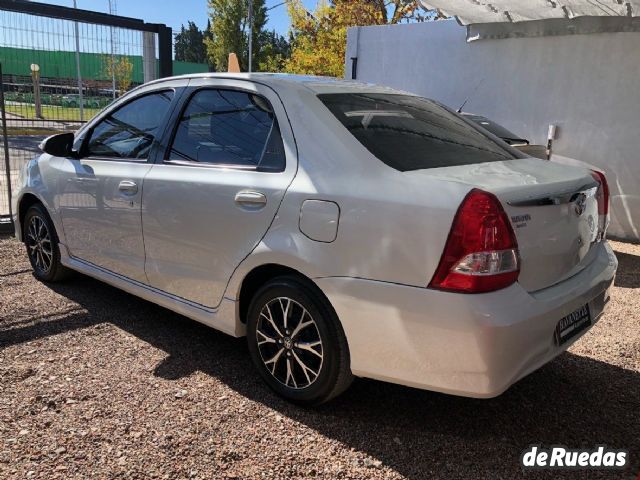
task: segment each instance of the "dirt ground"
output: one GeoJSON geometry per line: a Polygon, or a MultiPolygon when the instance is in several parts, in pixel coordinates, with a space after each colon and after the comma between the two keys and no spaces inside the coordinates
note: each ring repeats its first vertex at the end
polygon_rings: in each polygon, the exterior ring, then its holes
{"type": "Polygon", "coordinates": [[[613,243],[621,265],[607,313],[593,329],[564,354],[493,400],[475,400],[422,391],[369,380],[357,380],[345,394],[320,409],[301,409],[278,398],[265,387],[250,362],[244,339],[233,339],[159,307],[80,275],[61,285],[44,285],[33,278],[22,245],[8,237],[0,238],[0,479],[158,478],[163,479],[274,478],[497,479],[532,478],[635,479],[640,469],[640,246],[613,243]],[[632,467],[624,471],[522,471],[518,458],[531,443],[592,449],[599,444],[630,450],[632,467]]]}

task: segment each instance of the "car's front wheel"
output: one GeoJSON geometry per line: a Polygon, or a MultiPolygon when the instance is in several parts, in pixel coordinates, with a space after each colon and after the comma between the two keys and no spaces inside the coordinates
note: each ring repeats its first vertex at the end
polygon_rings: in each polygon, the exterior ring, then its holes
{"type": "Polygon", "coordinates": [[[346,339],[336,315],[328,301],[305,280],[290,275],[272,279],[256,293],[248,310],[247,335],[250,354],[261,375],[269,386],[277,393],[291,401],[302,404],[315,405],[323,403],[343,392],[350,384],[352,380],[349,364],[349,354],[346,339]]]}
{"type": "Polygon", "coordinates": [[[24,232],[23,236],[27,251],[27,253],[35,275],[38,279],[47,282],[53,282],[62,280],[69,276],[70,270],[63,266],[60,260],[60,255],[57,236],[52,222],[44,207],[40,203],[30,207],[25,216],[24,223],[24,232]]]}

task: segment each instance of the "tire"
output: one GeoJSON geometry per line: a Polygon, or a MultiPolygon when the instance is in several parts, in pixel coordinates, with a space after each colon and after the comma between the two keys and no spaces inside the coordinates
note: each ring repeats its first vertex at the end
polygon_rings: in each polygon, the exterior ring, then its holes
{"type": "Polygon", "coordinates": [[[65,279],[69,277],[71,271],[61,264],[58,238],[52,222],[45,208],[42,204],[35,204],[29,208],[25,216],[23,228],[23,237],[29,259],[36,278],[45,282],[57,282],[65,279]]]}
{"type": "Polygon", "coordinates": [[[272,390],[288,400],[301,405],[319,405],[332,399],[348,388],[353,379],[350,369],[350,361],[347,341],[337,316],[329,303],[313,284],[306,280],[293,276],[282,276],[271,280],[261,287],[254,296],[248,309],[247,338],[250,355],[260,374],[272,390]],[[284,326],[284,312],[287,312],[287,327],[284,326]]]}

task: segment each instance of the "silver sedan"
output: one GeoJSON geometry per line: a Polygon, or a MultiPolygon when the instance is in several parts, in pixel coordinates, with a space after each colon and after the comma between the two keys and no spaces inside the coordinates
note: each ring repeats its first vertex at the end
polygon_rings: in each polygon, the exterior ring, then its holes
{"type": "Polygon", "coordinates": [[[47,282],[62,280],[74,269],[234,336],[246,336],[250,354],[261,376],[276,393],[298,403],[319,404],[339,395],[356,375],[463,396],[492,397],[563,352],[597,321],[605,307],[618,262],[605,238],[610,194],[603,173],[527,157],[480,127],[433,101],[404,92],[336,79],[259,74],[207,74],[163,79],[136,88],[104,110],[76,133],[53,136],[42,142],[43,154],[25,166],[14,203],[17,236],[24,241],[36,277],[47,282]]]}

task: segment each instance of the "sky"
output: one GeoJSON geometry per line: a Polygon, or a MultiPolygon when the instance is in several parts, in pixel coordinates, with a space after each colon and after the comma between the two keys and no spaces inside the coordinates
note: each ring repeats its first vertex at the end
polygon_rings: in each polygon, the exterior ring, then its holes
{"type": "MultiPolygon", "coordinates": [[[[162,23],[173,28],[174,32],[179,31],[181,25],[186,24],[190,20],[195,22],[201,28],[206,27],[208,15],[207,0],[115,0],[118,15],[138,18],[150,23],[162,23]]],[[[289,20],[285,4],[268,11],[269,17],[267,25],[268,30],[274,30],[283,35],[287,33],[289,26],[289,20]]],[[[108,0],[76,0],[78,8],[108,13],[108,0]]],[[[42,2],[44,3],[66,6],[73,6],[73,0],[49,0],[42,2]]],[[[267,8],[280,4],[284,0],[265,0],[267,8]]],[[[316,0],[303,0],[306,7],[311,10],[315,7],[316,0]]]]}

